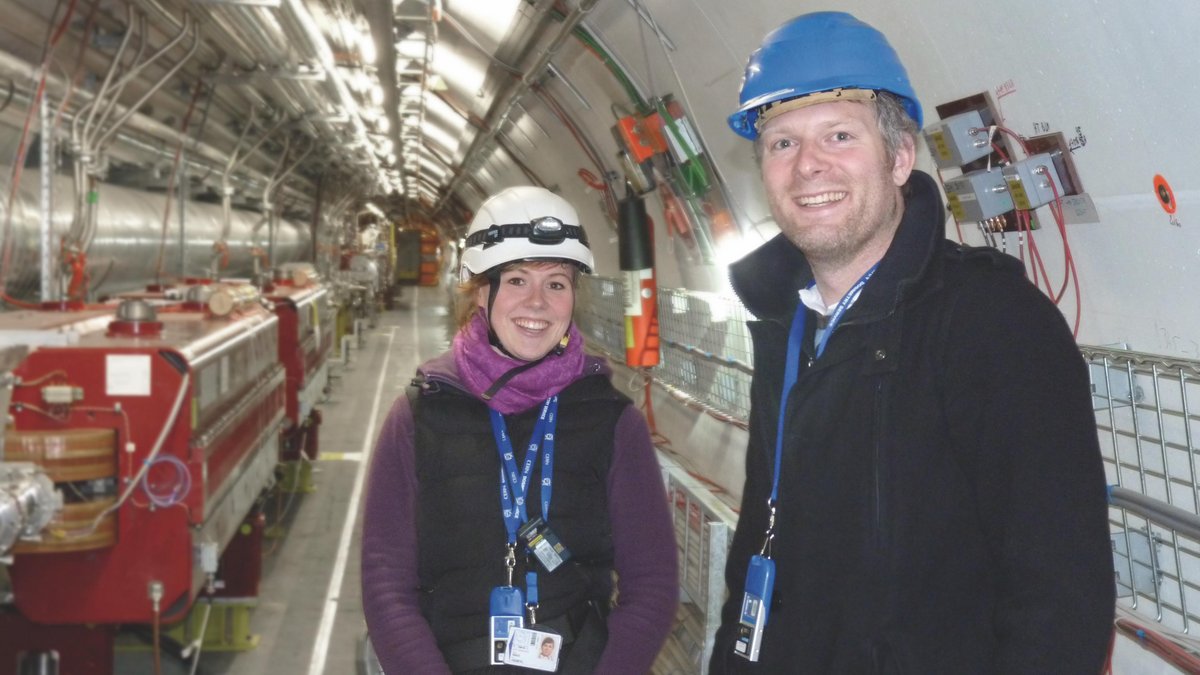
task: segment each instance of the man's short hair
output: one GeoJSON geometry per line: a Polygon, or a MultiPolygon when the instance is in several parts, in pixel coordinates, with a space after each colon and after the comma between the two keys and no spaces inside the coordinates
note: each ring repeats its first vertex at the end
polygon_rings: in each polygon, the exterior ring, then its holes
{"type": "MultiPolygon", "coordinates": [[[[889,165],[893,163],[899,149],[903,146],[906,136],[915,146],[918,130],[917,124],[907,112],[903,99],[887,91],[877,91],[875,100],[863,101],[852,100],[846,102],[862,105],[872,105],[876,113],[877,126],[884,141],[886,158],[889,165]]],[[[761,162],[763,152],[762,135],[755,138],[754,147],[756,162],[761,162]]]]}
{"type": "Polygon", "coordinates": [[[908,113],[902,99],[896,95],[886,91],[878,91],[875,102],[877,125],[884,139],[886,155],[889,165],[893,163],[899,150],[907,140],[915,145],[917,134],[919,130],[915,121],[908,113]]]}

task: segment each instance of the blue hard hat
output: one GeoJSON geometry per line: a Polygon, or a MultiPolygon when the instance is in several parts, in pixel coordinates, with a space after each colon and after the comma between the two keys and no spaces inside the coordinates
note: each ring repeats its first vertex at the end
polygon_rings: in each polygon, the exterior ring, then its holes
{"type": "Polygon", "coordinates": [[[739,96],[739,109],[727,119],[730,127],[741,136],[753,140],[757,138],[756,122],[763,105],[837,89],[865,89],[890,92],[901,98],[908,113],[920,127],[922,123],[922,111],[906,72],[897,55],[881,32],[845,12],[815,12],[796,17],[769,33],[749,59],[739,96]]]}

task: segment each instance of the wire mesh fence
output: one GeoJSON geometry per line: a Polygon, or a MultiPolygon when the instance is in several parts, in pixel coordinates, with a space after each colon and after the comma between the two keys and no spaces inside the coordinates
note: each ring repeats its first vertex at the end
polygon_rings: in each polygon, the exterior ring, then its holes
{"type": "MultiPolygon", "coordinates": [[[[712,293],[660,288],[658,292],[659,327],[661,351],[659,364],[652,369],[653,375],[661,384],[675,389],[701,404],[744,422],[749,414],[749,386],[752,372],[750,336],[745,325],[750,316],[737,299],[712,293]]],[[[585,277],[583,294],[587,301],[581,306],[580,323],[591,344],[615,356],[624,354],[626,346],[623,280],[601,277],[585,277]]]]}
{"type": "Polygon", "coordinates": [[[1109,484],[1149,498],[1136,505],[1115,506],[1109,510],[1119,601],[1171,629],[1189,633],[1200,626],[1200,531],[1188,526],[1200,507],[1196,439],[1200,437],[1200,420],[1193,406],[1200,400],[1200,362],[1116,349],[1084,346],[1081,350],[1089,365],[1097,428],[1109,484]]]}

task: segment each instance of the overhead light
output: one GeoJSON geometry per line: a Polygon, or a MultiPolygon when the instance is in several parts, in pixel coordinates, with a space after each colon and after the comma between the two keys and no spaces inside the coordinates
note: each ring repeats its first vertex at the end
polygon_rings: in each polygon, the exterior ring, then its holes
{"type": "Polygon", "coordinates": [[[521,4],[521,0],[490,0],[486,2],[454,3],[454,12],[467,25],[481,32],[481,36],[498,43],[507,32],[518,13],[518,8],[521,4]]]}
{"type": "Polygon", "coordinates": [[[414,31],[405,38],[395,44],[397,57],[411,59],[424,59],[427,43],[424,34],[418,31],[414,31]]]}
{"type": "Polygon", "coordinates": [[[484,84],[488,62],[474,56],[469,57],[458,51],[440,44],[434,55],[433,66],[435,71],[440,74],[446,84],[452,85],[456,91],[473,92],[480,90],[484,84]]]}
{"type": "Polygon", "coordinates": [[[359,34],[359,40],[360,54],[363,62],[369,64],[375,64],[377,57],[376,48],[372,36],[368,33],[359,34]]]}
{"type": "Polygon", "coordinates": [[[370,96],[372,103],[376,106],[382,106],[384,102],[384,92],[382,86],[379,84],[374,84],[370,90],[370,96]]]}

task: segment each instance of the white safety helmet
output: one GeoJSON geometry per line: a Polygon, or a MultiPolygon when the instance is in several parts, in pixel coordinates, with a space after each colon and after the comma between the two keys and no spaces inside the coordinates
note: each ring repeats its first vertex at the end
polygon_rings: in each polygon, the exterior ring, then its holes
{"type": "Polygon", "coordinates": [[[585,232],[573,207],[564,199],[541,187],[521,186],[508,188],[492,196],[482,204],[469,226],[460,269],[460,280],[465,281],[474,275],[481,274],[506,263],[523,260],[558,259],[574,262],[585,272],[591,272],[594,263],[585,232]]]}

